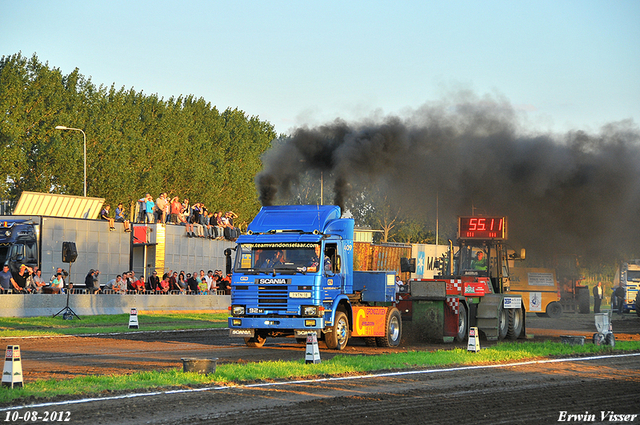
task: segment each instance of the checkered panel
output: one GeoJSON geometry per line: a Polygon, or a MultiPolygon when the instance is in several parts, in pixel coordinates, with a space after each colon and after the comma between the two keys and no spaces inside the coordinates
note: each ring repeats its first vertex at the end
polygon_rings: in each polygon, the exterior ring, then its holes
{"type": "Polygon", "coordinates": [[[446,300],[447,304],[451,309],[455,315],[459,315],[459,298],[455,297],[447,297],[446,300]]]}
{"type": "Polygon", "coordinates": [[[462,294],[462,287],[463,287],[461,279],[453,279],[452,278],[451,283],[458,294],[462,294]]]}

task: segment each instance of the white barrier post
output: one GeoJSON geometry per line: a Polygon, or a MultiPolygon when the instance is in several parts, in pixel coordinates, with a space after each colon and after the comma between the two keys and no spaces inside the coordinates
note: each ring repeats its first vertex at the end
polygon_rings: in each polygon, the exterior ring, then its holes
{"type": "Polygon", "coordinates": [[[480,345],[478,332],[478,328],[476,327],[471,327],[469,330],[468,351],[471,351],[476,352],[480,351],[480,345]]]}
{"type": "Polygon", "coordinates": [[[312,332],[307,335],[306,349],[305,362],[307,364],[317,364],[321,362],[317,339],[317,336],[315,332],[312,332]]]}
{"type": "Polygon", "coordinates": [[[21,359],[20,348],[17,344],[13,346],[7,346],[2,381],[2,385],[10,386],[12,389],[17,383],[23,388],[23,379],[21,359]]]}
{"type": "Polygon", "coordinates": [[[138,329],[139,327],[138,317],[136,308],[131,308],[130,313],[129,325],[129,329],[133,328],[138,329]]]}

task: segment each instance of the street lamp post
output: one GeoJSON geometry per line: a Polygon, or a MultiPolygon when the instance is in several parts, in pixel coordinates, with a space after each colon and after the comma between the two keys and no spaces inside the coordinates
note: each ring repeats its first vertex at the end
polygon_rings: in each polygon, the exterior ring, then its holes
{"type": "Polygon", "coordinates": [[[58,130],[67,130],[78,131],[82,133],[83,134],[84,144],[84,191],[84,195],[82,196],[86,197],[87,195],[87,171],[86,150],[86,135],[84,131],[80,129],[76,128],[71,128],[64,126],[56,126],[55,129],[58,130]]]}

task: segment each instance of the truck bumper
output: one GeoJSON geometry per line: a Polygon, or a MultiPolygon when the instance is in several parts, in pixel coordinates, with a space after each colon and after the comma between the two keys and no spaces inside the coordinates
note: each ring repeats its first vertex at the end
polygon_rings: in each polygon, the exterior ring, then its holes
{"type": "Polygon", "coordinates": [[[238,330],[242,329],[251,330],[255,330],[260,329],[265,330],[284,331],[288,330],[292,331],[317,331],[324,328],[324,319],[320,317],[294,318],[288,317],[284,318],[272,317],[265,317],[259,318],[253,317],[249,318],[243,317],[228,317],[228,323],[230,331],[230,336],[244,337],[248,336],[241,332],[233,332],[233,330],[238,330]]]}

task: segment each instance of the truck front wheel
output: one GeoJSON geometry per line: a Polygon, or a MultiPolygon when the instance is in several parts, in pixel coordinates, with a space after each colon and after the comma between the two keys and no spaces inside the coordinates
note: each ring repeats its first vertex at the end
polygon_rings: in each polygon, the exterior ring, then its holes
{"type": "Polygon", "coordinates": [[[336,311],[334,322],[330,332],[325,333],[325,341],[327,348],[332,349],[343,350],[347,345],[349,337],[349,325],[347,316],[345,312],[341,310],[336,311]]]}
{"type": "Polygon", "coordinates": [[[377,345],[381,347],[394,347],[400,344],[402,333],[402,322],[399,310],[395,308],[390,308],[387,314],[385,329],[385,337],[376,337],[377,345]]]}

